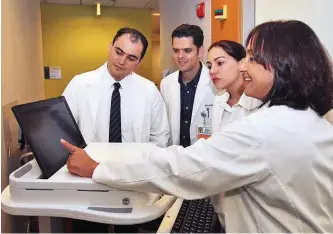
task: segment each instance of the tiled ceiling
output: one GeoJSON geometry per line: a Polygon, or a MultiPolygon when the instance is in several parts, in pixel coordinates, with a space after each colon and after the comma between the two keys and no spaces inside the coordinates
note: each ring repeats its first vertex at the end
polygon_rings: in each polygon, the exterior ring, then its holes
{"type": "MultiPolygon", "coordinates": [[[[100,0],[102,6],[120,7],[135,8],[146,8],[150,9],[154,11],[158,11],[159,7],[159,0],[100,0]]],[[[41,3],[48,4],[60,4],[79,5],[94,5],[96,4],[96,0],[41,0],[41,3]]]]}

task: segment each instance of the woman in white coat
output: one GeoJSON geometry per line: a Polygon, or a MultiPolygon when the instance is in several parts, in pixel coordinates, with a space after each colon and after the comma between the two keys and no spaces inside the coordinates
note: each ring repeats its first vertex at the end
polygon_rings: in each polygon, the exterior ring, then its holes
{"type": "Polygon", "coordinates": [[[212,81],[218,91],[214,101],[212,123],[212,133],[221,131],[225,126],[233,121],[248,115],[256,111],[262,103],[260,100],[247,96],[244,93],[245,88],[243,74],[240,69],[242,59],[244,59],[246,55],[245,48],[240,44],[236,42],[227,40],[223,40],[213,43],[208,50],[208,57],[207,66],[210,71],[209,72],[212,81]]]}
{"type": "Polygon", "coordinates": [[[188,199],[198,199],[225,192],[223,203],[226,232],[333,232],[333,127],[323,116],[332,108],[333,92],[333,75],[332,62],[317,36],[309,26],[299,21],[292,20],[267,22],[257,26],[250,33],[247,39],[247,55],[241,68],[244,73],[245,94],[258,99],[269,106],[228,125],[222,131],[215,133],[208,139],[201,139],[191,146],[184,148],[180,146],[171,146],[167,148],[160,148],[135,155],[135,161],[129,160],[99,163],[91,159],[84,150],[62,141],[63,145],[71,152],[67,165],[69,171],[80,176],[91,177],[94,181],[108,185],[114,188],[169,194],[188,199]]]}
{"type": "MultiPolygon", "coordinates": [[[[241,64],[246,55],[245,48],[238,42],[227,40],[220,40],[211,45],[208,50],[208,58],[207,65],[211,79],[218,92],[214,100],[212,120],[212,131],[213,133],[221,131],[230,123],[257,111],[262,103],[260,100],[247,96],[244,93],[245,88],[243,74],[241,71],[241,64]]],[[[215,210],[219,215],[221,224],[225,221],[220,219],[223,217],[221,200],[223,199],[223,194],[219,194],[211,197],[211,202],[213,203],[215,210]]]]}

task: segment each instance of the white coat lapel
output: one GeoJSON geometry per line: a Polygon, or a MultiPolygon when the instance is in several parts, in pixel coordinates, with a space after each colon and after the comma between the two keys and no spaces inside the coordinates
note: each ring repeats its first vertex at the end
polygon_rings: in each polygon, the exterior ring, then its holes
{"type": "Polygon", "coordinates": [[[150,123],[145,120],[145,116],[147,119],[146,113],[152,113],[148,106],[145,98],[141,98],[144,94],[141,93],[144,92],[144,88],[140,87],[140,82],[138,82],[140,78],[134,72],[123,80],[124,90],[124,96],[131,97],[139,97],[132,99],[132,108],[135,115],[133,118],[133,126],[132,124],[133,130],[134,142],[148,142],[150,134],[150,123]]]}
{"type": "Polygon", "coordinates": [[[88,101],[89,101],[89,106],[92,119],[92,126],[96,126],[95,124],[96,122],[98,110],[101,96],[101,92],[99,91],[99,87],[95,86],[91,88],[93,89],[92,90],[91,95],[88,101]]]}
{"type": "Polygon", "coordinates": [[[224,109],[222,105],[223,100],[224,102],[224,98],[223,96],[219,96],[219,94],[215,97],[213,110],[212,125],[212,133],[219,132],[219,130],[223,115],[224,111],[224,109]]]}
{"type": "MultiPolygon", "coordinates": [[[[87,96],[90,110],[89,113],[91,113],[92,125],[90,126],[96,126],[97,115],[99,108],[99,103],[101,103],[101,98],[102,96],[100,91],[103,87],[103,83],[101,81],[103,75],[105,75],[105,71],[107,71],[107,69],[103,66],[107,66],[105,64],[99,68],[95,71],[96,74],[91,76],[91,79],[87,80],[88,88],[87,96]]],[[[96,128],[95,130],[94,128],[92,134],[94,138],[96,128]]]]}
{"type": "Polygon", "coordinates": [[[209,73],[207,68],[203,65],[202,64],[202,69],[199,82],[196,91],[193,107],[191,121],[193,123],[195,117],[198,113],[198,111],[205,97],[207,90],[209,87],[209,73]]]}
{"type": "Polygon", "coordinates": [[[175,79],[172,83],[176,85],[173,87],[171,87],[172,93],[171,97],[171,101],[169,111],[171,111],[170,118],[172,136],[173,144],[179,144],[180,132],[180,117],[181,105],[180,100],[181,102],[180,91],[180,85],[178,81],[179,71],[174,73],[174,75],[173,79],[175,79]]]}

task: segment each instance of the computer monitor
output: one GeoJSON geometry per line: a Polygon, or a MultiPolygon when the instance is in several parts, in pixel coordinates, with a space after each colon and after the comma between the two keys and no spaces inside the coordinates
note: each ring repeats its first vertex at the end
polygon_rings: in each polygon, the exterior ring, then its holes
{"type": "Polygon", "coordinates": [[[69,154],[68,150],[61,145],[60,139],[64,139],[72,144],[82,148],[86,147],[86,143],[79,129],[64,96],[30,103],[13,106],[12,110],[29,144],[37,162],[43,174],[43,178],[49,178],[62,167],[66,164],[69,154]]]}

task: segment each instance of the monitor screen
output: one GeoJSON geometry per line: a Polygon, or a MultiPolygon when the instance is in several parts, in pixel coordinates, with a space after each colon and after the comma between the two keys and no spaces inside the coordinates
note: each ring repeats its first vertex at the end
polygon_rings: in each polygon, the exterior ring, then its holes
{"type": "Polygon", "coordinates": [[[39,166],[43,174],[44,178],[49,178],[63,166],[66,164],[69,154],[68,150],[61,145],[60,139],[66,140],[72,144],[82,148],[86,147],[86,144],[82,135],[75,121],[64,97],[59,97],[41,101],[19,105],[12,108],[15,116],[29,144],[39,166]]]}

